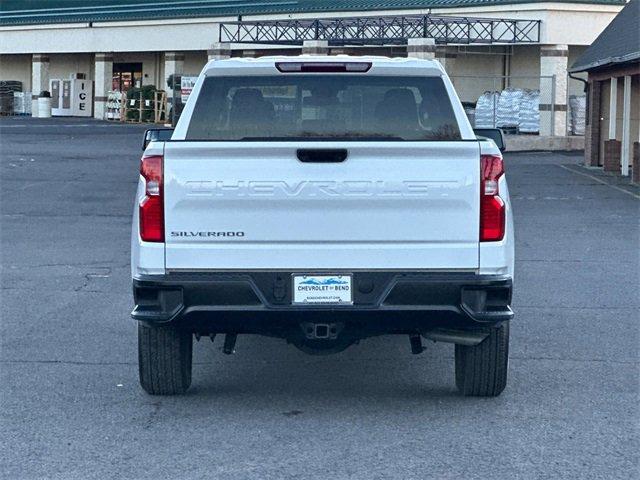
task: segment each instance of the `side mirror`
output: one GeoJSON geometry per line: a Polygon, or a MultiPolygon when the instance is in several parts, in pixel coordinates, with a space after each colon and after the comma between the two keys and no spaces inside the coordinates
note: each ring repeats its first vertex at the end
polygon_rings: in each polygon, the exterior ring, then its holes
{"type": "Polygon", "coordinates": [[[495,128],[478,128],[473,130],[477,137],[489,139],[494,141],[494,142],[501,152],[504,152],[506,148],[505,144],[502,130],[495,128]]]}
{"type": "Polygon", "coordinates": [[[147,129],[144,134],[143,139],[142,150],[144,151],[150,142],[155,141],[166,141],[170,140],[174,130],[170,128],[159,128],[155,129],[147,129]]]}

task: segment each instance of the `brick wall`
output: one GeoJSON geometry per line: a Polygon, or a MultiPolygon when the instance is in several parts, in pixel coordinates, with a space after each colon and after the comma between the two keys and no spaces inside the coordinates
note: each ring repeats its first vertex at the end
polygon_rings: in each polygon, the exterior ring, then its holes
{"type": "Polygon", "coordinates": [[[611,172],[620,172],[621,168],[621,142],[617,140],[606,140],[604,143],[604,156],[603,163],[604,171],[611,172]]]}

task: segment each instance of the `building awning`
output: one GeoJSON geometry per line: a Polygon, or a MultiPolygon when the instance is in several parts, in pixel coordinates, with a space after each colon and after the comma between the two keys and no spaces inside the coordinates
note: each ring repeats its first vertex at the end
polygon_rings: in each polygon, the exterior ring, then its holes
{"type": "Polygon", "coordinates": [[[226,22],[220,24],[219,42],[283,45],[302,45],[304,41],[315,40],[327,41],[332,46],[355,45],[405,45],[410,38],[432,38],[437,44],[525,44],[538,43],[540,39],[540,20],[462,17],[426,14],[416,15],[345,18],[261,20],[226,22]]]}

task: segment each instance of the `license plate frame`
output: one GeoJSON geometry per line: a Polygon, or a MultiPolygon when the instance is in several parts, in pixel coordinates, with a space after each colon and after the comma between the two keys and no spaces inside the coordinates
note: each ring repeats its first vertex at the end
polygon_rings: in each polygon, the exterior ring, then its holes
{"type": "Polygon", "coordinates": [[[353,305],[353,274],[338,274],[320,273],[322,274],[300,273],[293,273],[291,277],[292,297],[292,305],[327,306],[344,306],[353,305]]]}

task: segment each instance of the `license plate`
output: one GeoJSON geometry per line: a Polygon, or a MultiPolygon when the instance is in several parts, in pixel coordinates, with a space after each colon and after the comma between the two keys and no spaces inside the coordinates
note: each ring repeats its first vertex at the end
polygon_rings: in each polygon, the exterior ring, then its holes
{"type": "Polygon", "coordinates": [[[293,304],[349,304],[353,303],[352,288],[352,279],[351,275],[293,275],[293,304]]]}

